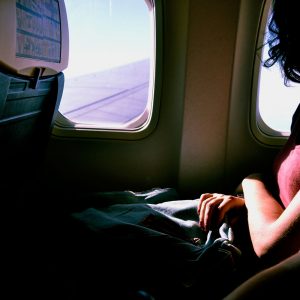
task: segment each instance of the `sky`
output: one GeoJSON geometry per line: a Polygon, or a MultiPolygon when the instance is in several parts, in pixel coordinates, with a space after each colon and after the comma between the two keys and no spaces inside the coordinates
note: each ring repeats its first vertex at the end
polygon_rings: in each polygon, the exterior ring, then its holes
{"type": "Polygon", "coordinates": [[[107,69],[126,64],[131,62],[148,58],[150,54],[150,40],[151,35],[150,18],[150,14],[145,1],[137,0],[65,0],[69,25],[70,47],[69,68],[65,71],[65,75],[71,77],[107,69]]]}

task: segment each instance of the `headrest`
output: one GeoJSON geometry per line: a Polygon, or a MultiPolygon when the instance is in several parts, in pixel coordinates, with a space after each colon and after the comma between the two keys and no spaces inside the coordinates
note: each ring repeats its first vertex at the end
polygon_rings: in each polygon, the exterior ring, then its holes
{"type": "Polygon", "coordinates": [[[42,76],[52,75],[63,71],[68,66],[69,47],[69,40],[67,18],[65,5],[63,0],[45,0],[41,1],[27,0],[18,0],[14,1],[8,0],[0,0],[0,68],[22,75],[35,76],[37,68],[42,76]]]}

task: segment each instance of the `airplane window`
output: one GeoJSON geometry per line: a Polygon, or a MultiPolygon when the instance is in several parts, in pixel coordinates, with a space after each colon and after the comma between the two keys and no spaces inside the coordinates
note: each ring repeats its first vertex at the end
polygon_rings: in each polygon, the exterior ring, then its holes
{"type": "MultiPolygon", "coordinates": [[[[289,134],[292,116],[300,101],[300,84],[288,83],[288,87],[284,85],[284,80],[282,76],[281,71],[278,65],[274,65],[269,69],[262,66],[260,72],[258,100],[259,108],[259,112],[263,122],[272,129],[276,131],[289,134]]],[[[266,58],[267,48],[265,45],[264,56],[266,58]]]]}
{"type": "MultiPolygon", "coordinates": [[[[286,86],[280,68],[277,64],[269,68],[264,67],[261,62],[260,67],[258,81],[258,98],[257,96],[258,103],[257,112],[259,113],[258,120],[258,125],[263,132],[269,135],[280,136],[289,135],[292,116],[300,101],[300,84],[290,83],[286,86]]],[[[262,27],[263,33],[264,46],[262,50],[262,61],[265,61],[268,56],[267,54],[269,49],[267,45],[265,45],[268,32],[267,27],[269,22],[265,22],[266,25],[262,27]]]]}
{"type": "Polygon", "coordinates": [[[60,113],[69,121],[69,126],[87,128],[136,130],[145,127],[149,122],[152,108],[154,67],[154,5],[152,0],[89,0],[85,1],[79,0],[65,0],[69,27],[69,65],[65,72],[65,85],[62,99],[59,109],[60,113]]]}

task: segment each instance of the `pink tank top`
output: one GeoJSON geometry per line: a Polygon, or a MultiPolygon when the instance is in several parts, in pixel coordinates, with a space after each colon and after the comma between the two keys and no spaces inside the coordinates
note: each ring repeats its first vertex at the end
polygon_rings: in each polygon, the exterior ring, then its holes
{"type": "Polygon", "coordinates": [[[293,198],[300,188],[300,105],[299,105],[294,115],[293,120],[291,134],[286,144],[281,151],[275,161],[274,164],[275,177],[277,181],[279,196],[284,206],[287,207],[293,198]]]}

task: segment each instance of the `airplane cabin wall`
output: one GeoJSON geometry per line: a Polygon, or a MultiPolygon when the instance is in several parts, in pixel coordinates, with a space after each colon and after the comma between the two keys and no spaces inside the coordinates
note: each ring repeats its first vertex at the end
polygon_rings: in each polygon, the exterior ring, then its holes
{"type": "Polygon", "coordinates": [[[183,134],[181,154],[179,181],[182,189],[188,190],[204,190],[221,189],[224,173],[227,137],[228,116],[230,101],[230,92],[234,54],[240,2],[239,0],[216,1],[200,1],[192,0],[190,4],[190,14],[187,67],[186,85],[183,134]]]}
{"type": "Polygon", "coordinates": [[[52,137],[48,150],[46,169],[47,181],[51,188],[60,188],[64,187],[71,190],[78,189],[99,191],[104,190],[120,190],[124,189],[143,190],[159,186],[163,187],[168,186],[176,187],[177,183],[181,138],[182,118],[182,110],[184,98],[186,47],[188,25],[189,1],[163,1],[162,10],[163,15],[162,34],[162,60],[156,67],[162,78],[159,93],[159,118],[155,129],[147,136],[141,139],[85,139],[52,137]]]}
{"type": "Polygon", "coordinates": [[[183,133],[179,179],[180,188],[186,193],[199,191],[204,192],[233,192],[244,177],[253,172],[263,172],[270,167],[271,163],[279,148],[264,145],[257,141],[253,134],[250,126],[253,66],[257,50],[256,42],[264,1],[259,0],[197,1],[190,1],[190,19],[186,85],[183,133]]]}

